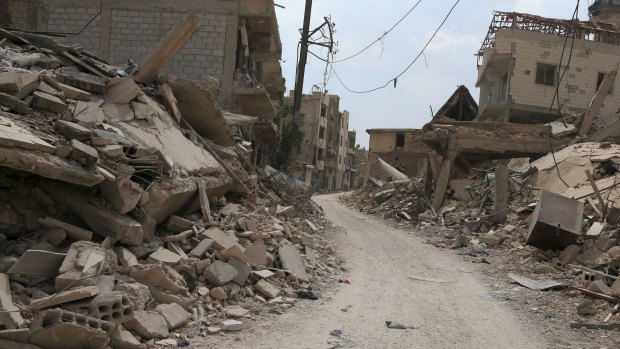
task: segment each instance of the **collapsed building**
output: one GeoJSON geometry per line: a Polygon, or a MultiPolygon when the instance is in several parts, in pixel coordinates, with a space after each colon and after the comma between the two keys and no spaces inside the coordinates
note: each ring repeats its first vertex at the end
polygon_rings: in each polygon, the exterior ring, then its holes
{"type": "Polygon", "coordinates": [[[480,90],[479,107],[464,90],[457,91],[431,121],[421,129],[368,130],[371,136],[370,158],[365,169],[363,188],[346,199],[360,210],[407,222],[428,233],[438,247],[469,248],[468,256],[487,256],[490,247],[506,255],[510,262],[508,279],[534,290],[560,289],[570,290],[599,300],[597,308],[588,307],[590,299],[581,301],[571,327],[610,330],[618,328],[618,305],[620,301],[620,214],[618,140],[620,128],[618,117],[620,98],[616,92],[620,35],[620,2],[599,0],[590,7],[591,21],[562,20],[512,12],[495,12],[486,38],[479,53],[477,86],[480,90]],[[600,310],[607,316],[596,322],[587,321],[600,310]],[[565,58],[560,61],[566,44],[565,58]]]}
{"type": "MultiPolygon", "coordinates": [[[[270,139],[277,138],[271,98],[279,99],[276,86],[267,87],[269,76],[260,73],[260,60],[279,56],[279,48],[274,46],[273,2],[213,1],[206,2],[180,1],[181,14],[155,3],[157,21],[173,23],[165,32],[159,32],[147,52],[133,51],[115,65],[97,54],[110,43],[108,57],[115,57],[113,38],[125,27],[110,24],[150,17],[148,11],[130,19],[122,14],[131,9],[138,11],[146,2],[33,1],[23,2],[3,1],[3,21],[13,26],[22,23],[30,30],[0,29],[0,281],[0,347],[52,348],[143,348],[154,345],[188,346],[188,338],[170,334],[192,322],[204,336],[244,328],[243,318],[266,306],[277,313],[300,298],[317,299],[307,285],[335,272],[318,258],[332,248],[320,237],[323,226],[320,208],[256,168],[266,160],[264,148],[270,139]],[[223,67],[219,78],[188,79],[174,73],[175,59],[191,53],[186,46],[204,34],[227,33],[205,24],[205,20],[233,30],[236,57],[233,71],[223,67]],[[52,27],[67,12],[72,20],[88,18],[82,32],[52,27]],[[186,12],[202,8],[223,10],[232,22],[186,12]],[[60,34],[58,30],[75,32],[94,52],[60,34]],[[229,106],[223,111],[218,102],[229,106]]],[[[201,50],[210,45],[201,41],[201,50]]]]}

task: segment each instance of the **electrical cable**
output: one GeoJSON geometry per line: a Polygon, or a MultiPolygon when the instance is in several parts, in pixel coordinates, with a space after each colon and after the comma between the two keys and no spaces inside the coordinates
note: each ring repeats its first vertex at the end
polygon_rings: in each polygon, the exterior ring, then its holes
{"type": "MultiPolygon", "coordinates": [[[[561,68],[568,39],[569,32],[573,36],[570,50],[569,57],[567,64],[561,76],[558,74],[559,79],[556,85],[555,93],[550,106],[549,110],[549,114],[553,113],[552,112],[553,106],[557,99],[558,109],[558,114],[562,119],[563,124],[566,125],[562,116],[559,93],[560,84],[569,68],[571,62],[576,34],[574,31],[568,32],[567,33],[562,54],[560,60],[559,67],[561,68]]],[[[562,178],[557,161],[553,147],[552,134],[551,126],[549,126],[548,131],[548,136],[551,154],[553,159],[556,171],[559,179],[568,187],[570,187],[566,181],[562,178]]],[[[577,0],[576,7],[571,20],[574,26],[575,21],[578,21],[578,15],[580,3],[580,0],[577,0]]]]}
{"type": "Polygon", "coordinates": [[[425,51],[434,39],[438,33],[440,29],[444,26],[450,16],[460,1],[461,0],[456,0],[454,4],[441,23],[427,42],[420,52],[406,68],[401,72],[393,78],[389,80],[383,85],[371,89],[365,90],[354,90],[350,88],[344,83],[339,75],[332,65],[331,69],[337,79],[344,88],[348,91],[352,93],[359,94],[364,94],[374,92],[381,89],[388,87],[389,83],[394,83],[394,86],[396,86],[398,78],[402,77],[423,55],[425,51]]]}
{"type": "Polygon", "coordinates": [[[337,63],[349,60],[361,54],[377,43],[383,40],[389,34],[411,14],[423,0],[418,0],[414,6],[406,12],[404,16],[389,29],[382,34],[381,36],[371,43],[358,52],[345,58],[333,61],[333,63],[337,63]]]}

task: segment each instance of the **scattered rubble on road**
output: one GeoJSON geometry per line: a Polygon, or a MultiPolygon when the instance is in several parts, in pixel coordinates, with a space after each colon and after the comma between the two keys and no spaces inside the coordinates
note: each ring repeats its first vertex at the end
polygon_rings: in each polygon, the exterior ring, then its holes
{"type": "MultiPolygon", "coordinates": [[[[0,43],[14,60],[33,59],[18,67],[4,55],[0,62],[0,335],[2,347],[47,348],[144,348],[148,345],[186,346],[192,340],[181,333],[191,323],[192,331],[207,335],[244,329],[244,322],[262,308],[278,313],[291,306],[300,298],[316,298],[311,286],[337,273],[333,249],[323,236],[326,227],[321,208],[309,200],[309,195],[294,190],[249,164],[252,144],[243,140],[236,144],[220,109],[200,83],[180,79],[157,81],[157,75],[182,45],[171,32],[157,48],[166,52],[152,54],[137,75],[130,76],[135,67],[115,67],[76,46],[67,46],[39,34],[0,30],[0,43]],[[207,115],[195,111],[206,108],[214,112],[207,115]],[[166,47],[174,40],[174,51],[166,47]]],[[[196,27],[190,16],[177,28],[185,39],[196,27]]]]}
{"type": "MultiPolygon", "coordinates": [[[[462,167],[450,172],[444,196],[439,199],[425,194],[429,187],[434,188],[437,183],[432,177],[415,177],[404,180],[389,174],[396,169],[385,169],[391,165],[379,161],[367,172],[364,186],[353,193],[340,198],[360,211],[394,221],[402,227],[423,232],[431,245],[444,249],[454,249],[472,262],[489,263],[498,273],[498,278],[511,289],[506,296],[511,299],[523,297],[523,293],[514,292],[515,283],[536,292],[547,290],[560,290],[561,296],[546,313],[561,312],[573,328],[606,329],[620,328],[620,228],[620,165],[620,145],[602,142],[568,142],[565,146],[532,162],[527,158],[481,161],[465,172],[462,167]],[[580,304],[591,304],[586,310],[580,304]],[[507,170],[505,174],[499,174],[503,167],[507,170]],[[442,206],[433,206],[440,201],[442,206]]],[[[556,291],[540,297],[556,296],[556,291]]],[[[421,137],[432,138],[423,133],[421,137]]]]}

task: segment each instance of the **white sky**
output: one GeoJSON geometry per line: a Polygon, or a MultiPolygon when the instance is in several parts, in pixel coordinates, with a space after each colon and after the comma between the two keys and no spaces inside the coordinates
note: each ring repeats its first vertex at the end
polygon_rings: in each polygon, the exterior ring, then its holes
{"type": "MultiPolygon", "coordinates": [[[[346,91],[334,76],[327,84],[328,93],[341,95],[341,110],[350,110],[350,129],[357,131],[357,143],[368,146],[368,135],[365,131],[370,128],[419,128],[430,120],[430,106],[436,111],[446,102],[458,85],[466,85],[477,101],[479,92],[474,86],[477,75],[475,55],[485,37],[492,18],[492,10],[525,12],[555,18],[571,18],[577,0],[462,0],[426,52],[425,59],[421,59],[399,80],[396,90],[391,84],[388,88],[369,94],[353,94],[346,91]]],[[[419,52],[448,12],[455,0],[423,0],[419,6],[386,38],[358,57],[335,65],[336,70],[349,89],[366,90],[383,84],[401,72],[419,52]]],[[[336,25],[335,39],[338,43],[338,57],[343,58],[356,52],[378,38],[409,10],[417,0],[314,0],[311,29],[321,24],[325,16],[331,16],[336,25]]],[[[300,38],[299,30],[302,26],[305,0],[275,0],[286,8],[277,10],[283,49],[283,68],[288,90],[294,89],[296,54],[297,44],[300,38]]],[[[322,83],[325,63],[309,55],[304,88],[304,93],[309,93],[313,85],[322,83]]],[[[580,19],[587,20],[587,7],[591,0],[581,0],[580,19]]],[[[311,47],[315,53],[326,53],[319,47],[311,47]]]]}

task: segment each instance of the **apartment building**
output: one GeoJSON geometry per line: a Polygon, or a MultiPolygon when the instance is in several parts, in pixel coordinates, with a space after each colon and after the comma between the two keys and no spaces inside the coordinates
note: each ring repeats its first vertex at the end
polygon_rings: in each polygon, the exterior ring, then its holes
{"type": "MultiPolygon", "coordinates": [[[[487,35],[479,52],[478,75],[476,86],[480,88],[478,120],[523,123],[545,123],[557,118],[558,113],[580,113],[585,110],[605,77],[620,61],[620,1],[598,0],[590,7],[591,21],[575,21],[542,17],[523,13],[505,12],[495,12],[487,35]],[[561,108],[553,100],[557,89],[561,108]],[[572,46],[571,64],[566,67],[572,46]],[[564,52],[563,64],[559,63],[564,52]]],[[[614,120],[620,104],[619,84],[618,79],[600,111],[602,127],[614,120]]]]}

